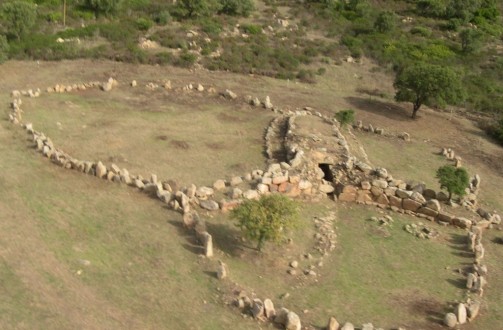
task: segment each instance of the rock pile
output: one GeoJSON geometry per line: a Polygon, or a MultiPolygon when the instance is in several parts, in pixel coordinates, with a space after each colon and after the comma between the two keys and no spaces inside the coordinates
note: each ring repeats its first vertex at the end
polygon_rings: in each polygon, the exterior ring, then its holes
{"type": "Polygon", "coordinates": [[[353,124],[353,128],[358,131],[371,133],[374,134],[379,135],[390,138],[398,138],[406,141],[410,141],[410,134],[409,134],[405,132],[398,133],[392,132],[380,127],[374,127],[372,124],[364,125],[362,121],[360,120],[353,124]]]}
{"type": "Polygon", "coordinates": [[[439,233],[431,227],[423,224],[424,223],[420,222],[416,224],[408,224],[404,226],[404,229],[409,233],[420,239],[431,239],[437,237],[439,233]]]}

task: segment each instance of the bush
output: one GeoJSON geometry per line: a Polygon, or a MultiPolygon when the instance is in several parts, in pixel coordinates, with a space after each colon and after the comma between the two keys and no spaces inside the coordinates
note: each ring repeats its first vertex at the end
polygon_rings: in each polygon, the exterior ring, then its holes
{"type": "Polygon", "coordinates": [[[105,14],[107,16],[112,14],[117,11],[121,3],[121,0],[84,0],[83,5],[84,7],[89,9],[90,10],[94,11],[95,15],[98,16],[101,14],[105,14]]]}
{"type": "Polygon", "coordinates": [[[423,37],[430,37],[432,33],[431,29],[421,26],[414,26],[410,31],[410,33],[422,36],[423,37]]]}
{"type": "Polygon", "coordinates": [[[165,10],[161,10],[163,11],[158,12],[153,15],[153,19],[157,24],[161,25],[165,25],[169,23],[172,19],[170,14],[169,11],[165,10]]]}
{"type": "Polygon", "coordinates": [[[9,45],[5,36],[1,35],[0,36],[0,64],[7,60],[8,59],[9,45]]]}
{"type": "Polygon", "coordinates": [[[231,211],[231,217],[237,221],[237,226],[240,227],[246,237],[257,242],[257,249],[261,251],[266,241],[271,241],[277,243],[282,242],[285,238],[286,231],[293,228],[297,225],[298,207],[296,203],[284,195],[276,194],[262,196],[259,200],[247,200],[231,211]]]}
{"type": "Polygon", "coordinates": [[[490,136],[491,136],[496,139],[499,143],[503,145],[503,119],[501,119],[494,124],[495,125],[490,126],[488,131],[490,136]]]}
{"type": "Polygon", "coordinates": [[[144,18],[138,18],[136,21],[136,25],[138,29],[142,31],[146,31],[150,29],[153,25],[153,23],[150,19],[144,18]]]}
{"type": "Polygon", "coordinates": [[[374,28],[378,31],[382,33],[385,33],[391,31],[395,28],[395,24],[396,18],[395,14],[392,12],[384,11],[386,12],[381,12],[378,16],[374,24],[374,28]]]}
{"type": "Polygon", "coordinates": [[[0,14],[0,18],[3,18],[3,24],[6,29],[7,33],[15,37],[20,41],[21,37],[28,33],[35,23],[37,15],[36,11],[36,7],[31,3],[23,1],[14,1],[12,2],[7,2],[2,5],[0,14]]]}
{"type": "Polygon", "coordinates": [[[464,168],[457,168],[450,165],[446,165],[441,167],[437,171],[436,176],[439,180],[440,185],[441,189],[446,189],[449,194],[449,201],[452,197],[452,194],[455,194],[461,197],[466,194],[465,190],[469,185],[469,176],[467,172],[464,168]]]}
{"type": "Polygon", "coordinates": [[[254,9],[254,5],[252,0],[219,0],[221,6],[220,13],[236,16],[243,16],[248,17],[254,9]]]}
{"type": "Polygon", "coordinates": [[[346,109],[348,110],[342,110],[336,113],[335,115],[336,119],[340,122],[341,126],[345,126],[349,124],[353,124],[355,120],[355,115],[354,110],[350,109],[346,109]]]}
{"type": "Polygon", "coordinates": [[[473,53],[479,50],[481,46],[482,42],[482,34],[477,30],[473,29],[469,28],[471,29],[465,29],[460,32],[459,35],[460,40],[461,44],[461,48],[463,53],[473,53]]]}
{"type": "Polygon", "coordinates": [[[303,82],[310,83],[315,83],[315,75],[313,71],[305,69],[300,69],[296,77],[298,79],[303,82]]]}
{"type": "Polygon", "coordinates": [[[253,35],[260,34],[262,33],[262,29],[259,25],[251,24],[243,24],[241,27],[242,31],[247,34],[253,35]]]}
{"type": "Polygon", "coordinates": [[[177,60],[173,63],[177,66],[186,68],[190,68],[191,67],[196,63],[197,59],[197,55],[189,52],[185,51],[180,54],[180,55],[177,60]]]}

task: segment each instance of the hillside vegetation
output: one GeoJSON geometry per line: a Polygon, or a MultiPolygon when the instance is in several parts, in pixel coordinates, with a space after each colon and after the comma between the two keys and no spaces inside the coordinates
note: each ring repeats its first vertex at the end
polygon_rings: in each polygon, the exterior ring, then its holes
{"type": "MultiPolygon", "coordinates": [[[[384,67],[398,72],[412,63],[423,62],[448,67],[460,75],[466,91],[465,101],[460,104],[470,110],[500,113],[503,106],[503,75],[501,2],[493,0],[444,0],[390,1],[354,0],[349,1],[321,0],[293,1],[181,0],[176,2],[155,0],[67,0],[65,12],[61,0],[9,0],[2,4],[0,12],[0,61],[8,58],[57,60],[79,58],[102,58],[136,63],[169,64],[185,67],[203,66],[211,70],[223,70],[242,73],[251,73],[316,83],[316,77],[325,73],[328,66],[338,64],[349,55],[356,60],[364,56],[372,58],[384,67]]],[[[382,96],[379,90],[372,92],[382,96]]],[[[497,127],[494,136],[499,136],[497,127]]]]}

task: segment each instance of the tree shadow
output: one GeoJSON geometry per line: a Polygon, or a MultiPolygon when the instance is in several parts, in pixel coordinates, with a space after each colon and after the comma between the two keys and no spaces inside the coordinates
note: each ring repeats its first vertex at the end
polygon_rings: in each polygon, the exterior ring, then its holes
{"type": "Polygon", "coordinates": [[[213,223],[207,222],[206,225],[208,233],[212,234],[213,241],[213,245],[220,250],[229,255],[233,257],[238,257],[244,253],[246,249],[251,249],[253,248],[243,245],[241,241],[236,238],[240,236],[239,230],[233,228],[229,225],[221,223],[213,223]]]}
{"type": "MultiPolygon", "coordinates": [[[[381,100],[365,98],[361,97],[346,97],[345,100],[353,106],[358,109],[369,113],[378,115],[394,120],[399,121],[410,122],[414,120],[410,118],[411,112],[402,107],[390,102],[386,102],[381,100]]],[[[419,111],[417,118],[420,118],[419,111]]]]}

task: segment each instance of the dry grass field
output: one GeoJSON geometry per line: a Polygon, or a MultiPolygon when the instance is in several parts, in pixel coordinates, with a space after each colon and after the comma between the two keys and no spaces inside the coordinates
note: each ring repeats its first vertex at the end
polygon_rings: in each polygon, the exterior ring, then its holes
{"type": "MultiPolygon", "coordinates": [[[[470,172],[482,176],[481,204],[501,211],[503,176],[503,150],[488,140],[471,121],[422,108],[419,121],[411,121],[405,105],[396,105],[389,100],[372,98],[358,91],[377,89],[392,96],[391,79],[384,73],[373,69],[370,63],[331,67],[315,86],[260,77],[210,72],[82,60],[53,63],[8,62],[0,66],[0,100],[3,106],[0,132],[0,297],[0,328],[179,329],[256,329],[273,327],[244,318],[226,303],[236,286],[296,311],[309,329],[321,329],[330,315],[357,324],[369,322],[386,328],[402,326],[408,329],[441,329],[439,321],[452,304],[465,298],[458,269],[466,267],[472,259],[462,251],[464,230],[433,225],[442,234],[434,240],[418,240],[403,230],[403,225],[420,219],[391,214],[396,221],[385,236],[368,217],[379,214],[379,209],[337,204],[330,200],[302,205],[302,225],[292,234],[293,244],[282,246],[268,246],[265,254],[259,254],[243,241],[227,214],[204,214],[217,249],[216,259],[224,260],[230,267],[230,281],[218,282],[214,277],[216,261],[199,257],[202,251],[180,225],[180,215],[162,208],[162,204],[131,189],[54,166],[31,149],[26,134],[6,121],[10,90],[107,79],[113,75],[122,85],[108,94],[95,90],[68,94],[44,95],[37,99],[24,99],[25,119],[50,136],[58,147],[79,158],[113,163],[147,177],[152,173],[181,182],[211,185],[214,180],[264,166],[262,135],[273,113],[243,105],[242,101],[227,101],[215,95],[179,94],[145,90],[145,83],[170,80],[175,88],[192,82],[214,87],[219,91],[229,88],[241,96],[248,94],[263,98],[269,94],[273,103],[291,109],[309,106],[328,115],[352,107],[365,123],[411,134],[412,143],[357,134],[373,165],[387,167],[395,177],[415,179],[435,186],[434,171],[446,162],[435,153],[442,146],[455,148],[470,172]],[[312,219],[330,212],[336,214],[337,247],[316,270],[316,278],[287,275],[288,261],[298,258],[303,268],[309,264],[299,256],[312,250],[314,230],[312,219]],[[126,85],[135,78],[140,85],[134,89],[126,85]]],[[[501,232],[493,229],[483,238],[490,277],[480,318],[462,329],[499,329],[503,321],[503,278],[501,232]]]]}

